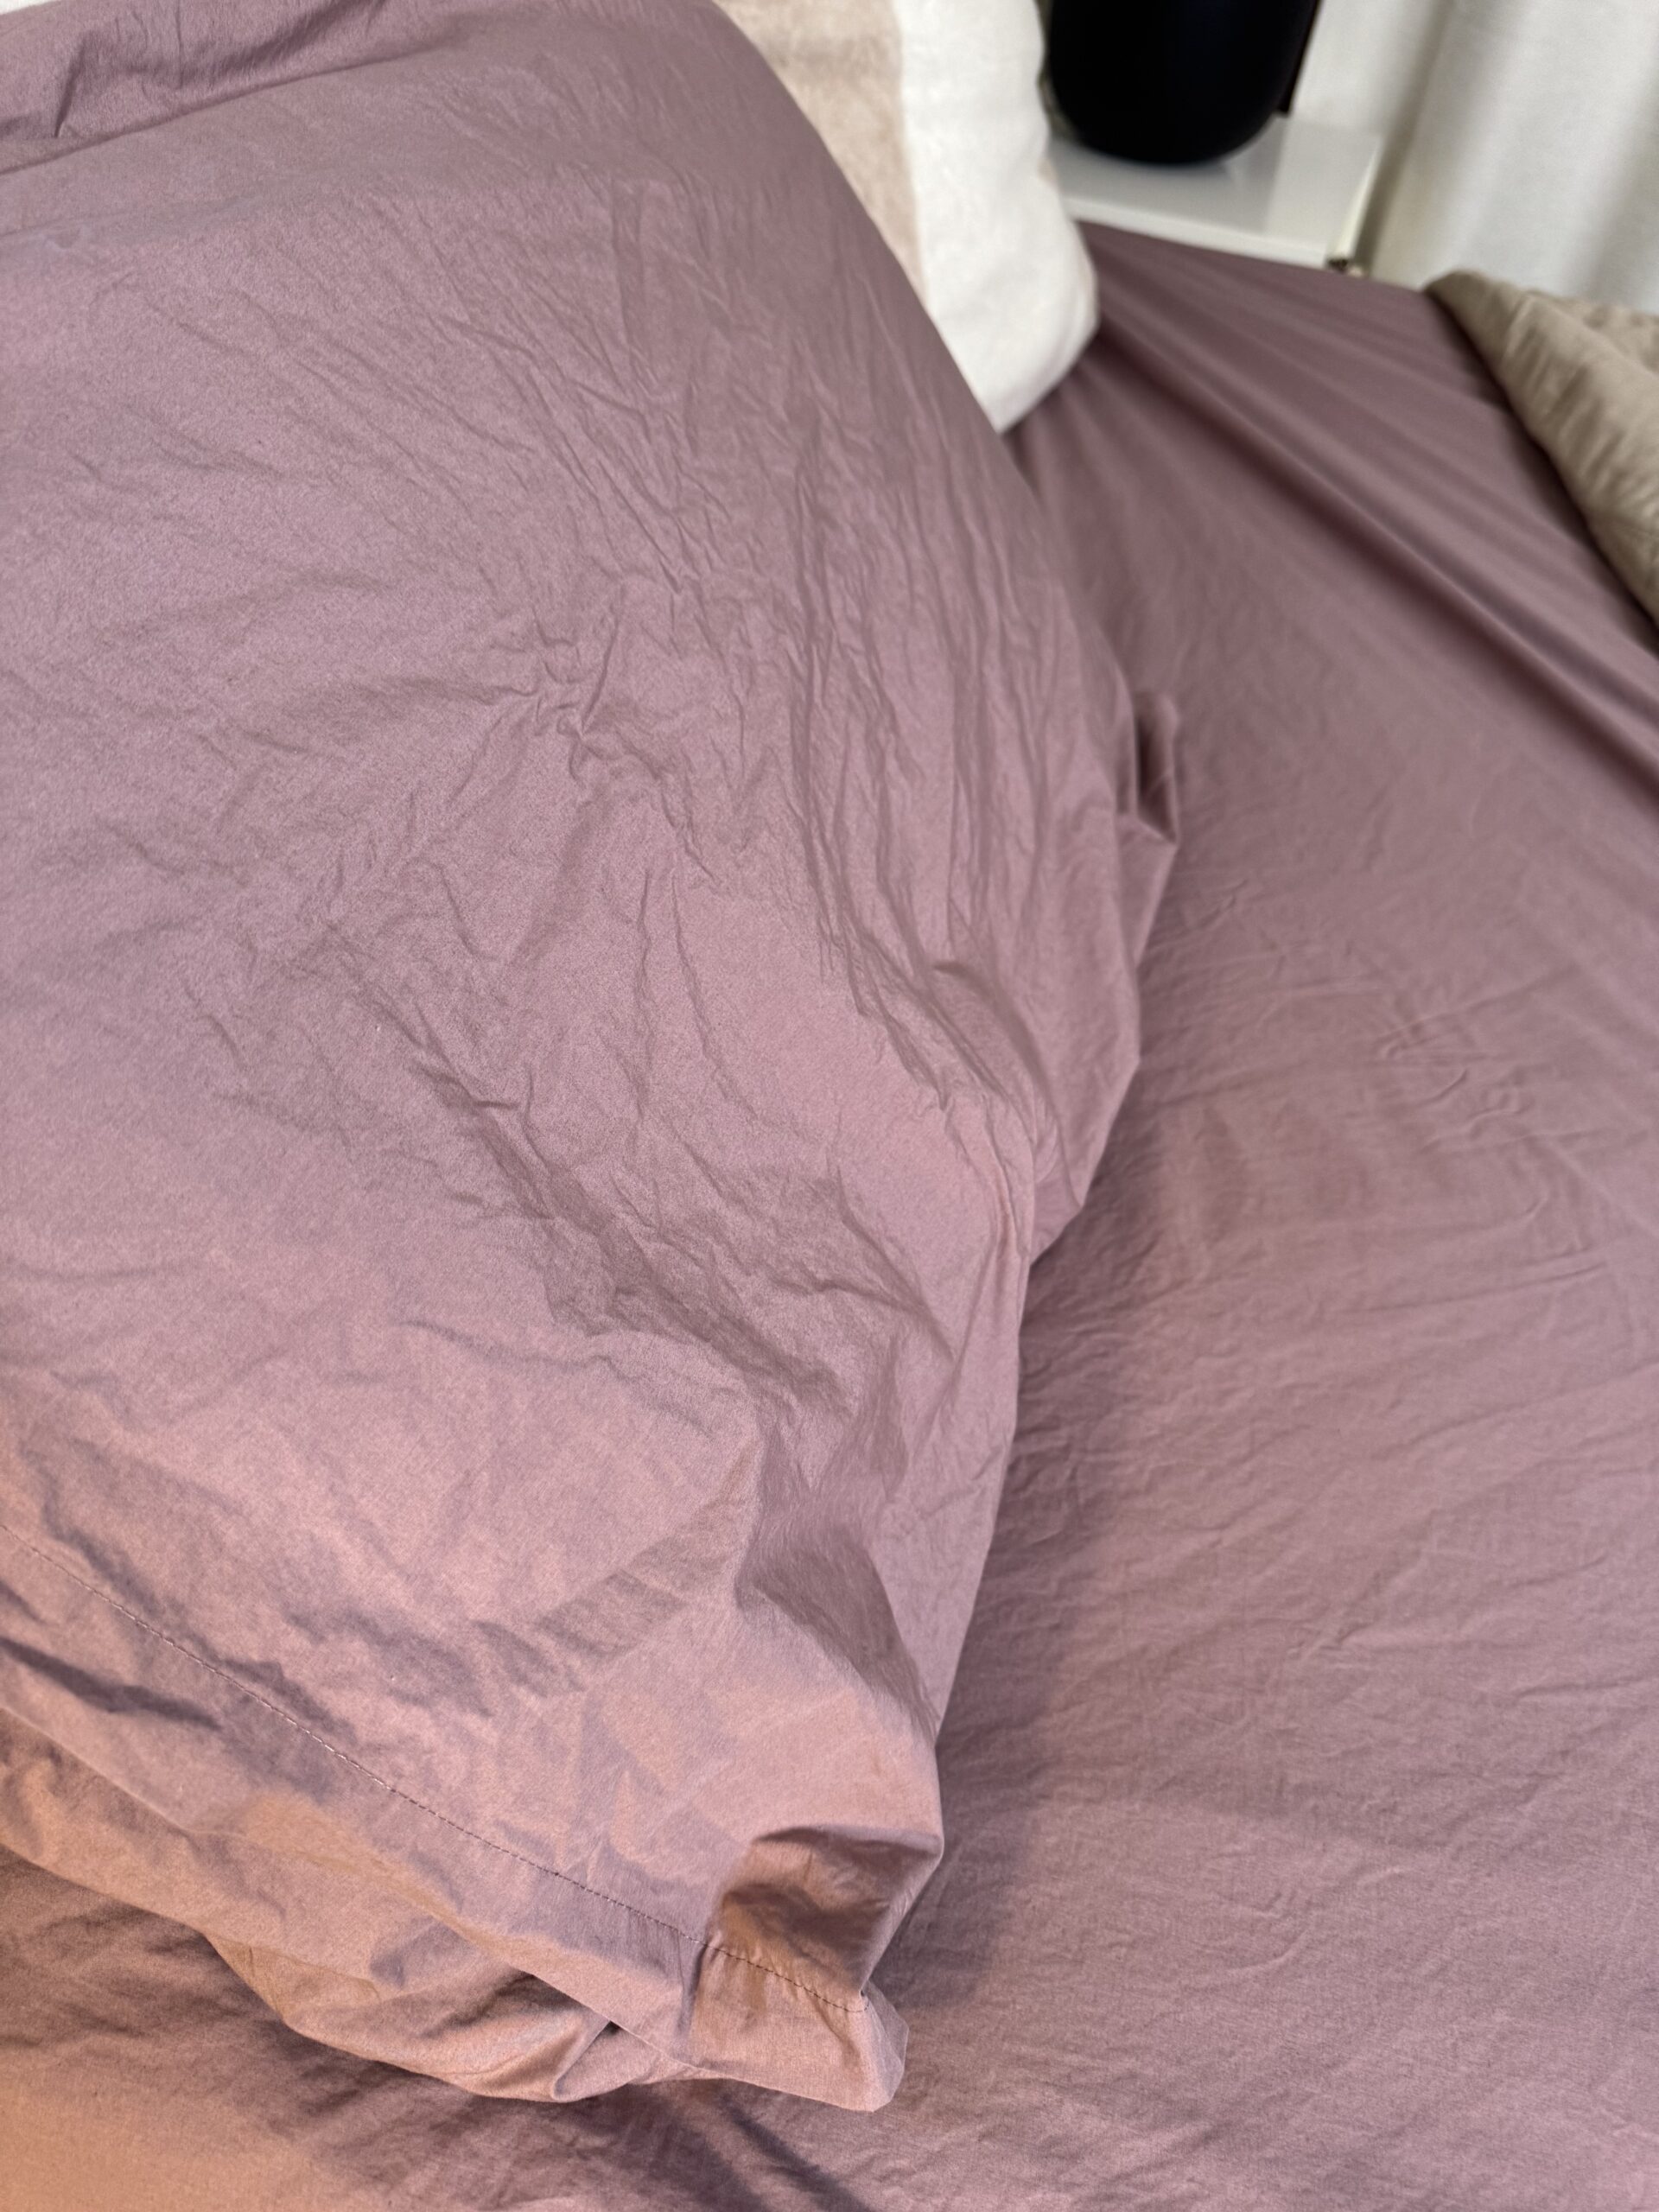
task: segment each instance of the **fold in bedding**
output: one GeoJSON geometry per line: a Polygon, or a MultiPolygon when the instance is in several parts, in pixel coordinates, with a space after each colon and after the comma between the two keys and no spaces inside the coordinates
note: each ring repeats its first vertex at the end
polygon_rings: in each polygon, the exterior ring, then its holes
{"type": "Polygon", "coordinates": [[[942,1845],[934,1745],[1007,1464],[1027,1273],[1080,1204],[1138,1052],[1135,972],[1171,849],[1141,778],[1161,741],[1070,594],[1034,505],[880,237],[786,92],[717,11],[689,0],[59,0],[0,23],[0,1842],[42,1867],[190,1926],[289,2024],[322,2043],[500,2097],[565,2101],[670,2077],[728,2076],[860,2108],[892,2095],[906,2032],[871,1974],[942,1845]]]}
{"type": "Polygon", "coordinates": [[[329,2052],[286,2032],[198,1939],[14,1860],[0,1897],[0,2134],[20,2149],[0,2182],[6,2212],[436,2208],[1020,2212],[1625,2212],[1652,2201],[1659,2167],[1659,2047],[1654,2034],[1659,1434],[1659,667],[1650,634],[1477,359],[1433,302],[1384,288],[1098,234],[1104,330],[1077,372],[1018,435],[1017,453],[1139,690],[1182,702],[1184,845],[1143,969],[1145,1057],[1088,1206],[1033,1276],[1015,1464],[940,1746],[948,1848],[882,1975],[912,2028],[907,2079],[887,2113],[857,2117],[728,2085],[664,2085],[556,2110],[494,2102],[329,2052]]]}
{"type": "Polygon", "coordinates": [[[1595,540],[1639,601],[1659,624],[1659,317],[1632,309],[1557,297],[1461,270],[1439,279],[1429,289],[1474,342],[1520,419],[1554,464],[1595,540]]]}

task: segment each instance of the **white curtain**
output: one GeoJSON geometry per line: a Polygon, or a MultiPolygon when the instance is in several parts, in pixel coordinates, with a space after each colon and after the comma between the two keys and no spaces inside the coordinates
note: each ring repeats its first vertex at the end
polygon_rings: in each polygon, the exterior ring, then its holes
{"type": "Polygon", "coordinates": [[[1548,290],[1659,310],[1659,0],[1324,0],[1294,102],[1299,114],[1382,130],[1388,144],[1361,256],[1376,276],[1414,285],[1459,264],[1548,290]]]}

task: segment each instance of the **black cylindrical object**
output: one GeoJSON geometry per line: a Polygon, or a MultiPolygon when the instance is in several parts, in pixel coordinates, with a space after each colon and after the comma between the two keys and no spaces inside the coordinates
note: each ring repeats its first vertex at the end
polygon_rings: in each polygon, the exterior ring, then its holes
{"type": "Polygon", "coordinates": [[[1052,0],[1049,38],[1049,77],[1055,101],[1082,142],[1103,153],[1149,163],[1181,164],[1217,159],[1243,145],[1261,130],[1289,90],[1319,0],[1052,0]]]}

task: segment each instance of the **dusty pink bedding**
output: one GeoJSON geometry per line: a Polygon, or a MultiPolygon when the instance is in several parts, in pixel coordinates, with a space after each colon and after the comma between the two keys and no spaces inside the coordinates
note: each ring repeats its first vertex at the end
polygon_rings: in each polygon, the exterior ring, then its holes
{"type": "Polygon", "coordinates": [[[1655,2035],[1659,1657],[1659,667],[1650,635],[1466,346],[1431,302],[1384,288],[1099,236],[1104,333],[1015,448],[1139,689],[1179,701],[1184,844],[1143,972],[1145,1057],[1087,1208],[1033,1277],[1017,1457],[940,1747],[949,1848],[883,1969],[912,2032],[907,2078],[887,2111],[855,2116],[729,2086],[665,2085],[557,2110],[490,2101],[333,2054],[288,2034],[196,1939],[14,1864],[0,1905],[0,2188],[4,2212],[1625,2212],[1659,2201],[1659,2044],[1655,2035]]]}
{"type": "Polygon", "coordinates": [[[1121,677],[1070,596],[1035,506],[889,254],[785,92],[715,10],[685,0],[60,0],[0,23],[0,1844],[199,1930],[286,2021],[323,2042],[499,2095],[566,2099],[675,2075],[726,2075],[861,2107],[892,2094],[905,2032],[870,1974],[941,1848],[934,1745],[1007,1463],[1027,1270],[1081,1201],[1137,1053],[1133,968],[1170,846],[1137,811],[1142,751],[1121,677]]]}

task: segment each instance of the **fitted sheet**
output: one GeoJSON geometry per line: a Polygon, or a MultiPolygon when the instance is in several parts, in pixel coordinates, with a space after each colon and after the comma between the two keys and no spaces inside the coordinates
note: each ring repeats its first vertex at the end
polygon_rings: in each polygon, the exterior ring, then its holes
{"type": "Polygon", "coordinates": [[[559,2108],[491,2102],[302,2043],[191,1936],[11,1864],[0,1887],[0,2198],[4,2212],[602,2207],[1058,2212],[1059,2207],[1594,2211],[1659,2203],[1659,2012],[1655,1993],[1659,1533],[1659,662],[1644,624],[1464,342],[1432,302],[1389,289],[1096,233],[1104,328],[1080,368],[1017,434],[1015,450],[1152,716],[1181,723],[1183,848],[1143,969],[1144,1059],[1086,1210],[1035,1272],[1027,1310],[1020,1440],[941,1746],[947,1853],[882,1970],[912,2033],[907,2077],[891,2107],[859,2116],[725,2085],[668,2085],[559,2108]]]}

